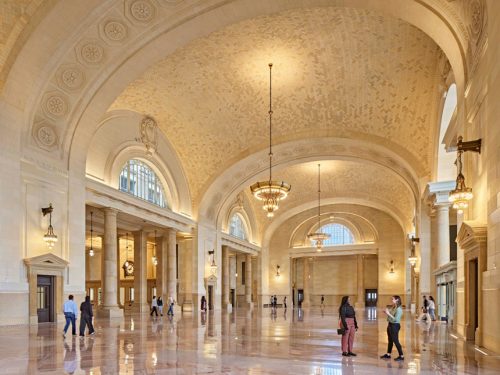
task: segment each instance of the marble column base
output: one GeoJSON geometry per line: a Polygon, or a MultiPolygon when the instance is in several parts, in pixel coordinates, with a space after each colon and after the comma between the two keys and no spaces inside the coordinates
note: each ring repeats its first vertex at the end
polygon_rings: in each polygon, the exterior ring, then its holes
{"type": "Polygon", "coordinates": [[[98,308],[97,315],[99,318],[123,318],[124,315],[123,310],[118,307],[115,307],[105,308],[104,307],[99,309],[98,308]]]}

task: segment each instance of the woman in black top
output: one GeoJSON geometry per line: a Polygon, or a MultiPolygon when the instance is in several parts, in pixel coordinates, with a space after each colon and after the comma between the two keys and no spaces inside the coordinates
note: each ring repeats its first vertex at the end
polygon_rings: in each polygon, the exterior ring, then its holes
{"type": "Polygon", "coordinates": [[[349,296],[344,296],[342,299],[341,305],[339,309],[339,313],[340,319],[342,326],[345,330],[345,332],[342,336],[342,356],[356,356],[356,354],[352,352],[353,348],[354,339],[355,333],[358,329],[354,308],[351,305],[349,296]]]}
{"type": "Polygon", "coordinates": [[[80,336],[84,336],[85,331],[85,327],[88,326],[90,336],[94,334],[94,330],[92,322],[93,314],[92,305],[90,302],[90,297],[86,295],[85,300],[85,301],[81,303],[80,309],[81,313],[80,326],[80,336]]]}

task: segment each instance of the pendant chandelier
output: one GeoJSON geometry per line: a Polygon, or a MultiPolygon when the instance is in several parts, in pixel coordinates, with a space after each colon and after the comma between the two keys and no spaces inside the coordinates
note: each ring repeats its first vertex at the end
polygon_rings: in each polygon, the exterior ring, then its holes
{"type": "Polygon", "coordinates": [[[251,191],[255,198],[264,202],[263,208],[267,213],[267,217],[271,219],[274,215],[274,213],[279,207],[279,201],[285,199],[290,191],[291,187],[288,183],[282,181],[280,182],[272,180],[272,117],[273,112],[272,107],[272,63],[270,63],[269,66],[269,142],[269,180],[256,183],[250,186],[251,191]]]}
{"type": "Polygon", "coordinates": [[[43,238],[49,249],[52,250],[57,242],[59,238],[55,235],[51,221],[51,218],[53,210],[52,204],[50,202],[49,206],[41,209],[42,211],[43,216],[49,215],[49,225],[46,233],[43,238]]]}
{"type": "Polygon", "coordinates": [[[93,213],[91,210],[90,215],[90,243],[89,256],[92,257],[93,257],[95,253],[94,254],[93,243],[93,213]]]}
{"type": "Polygon", "coordinates": [[[456,179],[456,186],[454,190],[450,192],[449,196],[449,200],[452,204],[454,209],[456,209],[459,213],[463,213],[463,210],[468,207],[468,203],[473,197],[472,189],[467,187],[465,183],[465,178],[462,172],[462,159],[461,159],[463,151],[459,150],[457,154],[457,160],[456,162],[458,171],[458,175],[456,179]]]}
{"type": "Polygon", "coordinates": [[[307,236],[311,241],[315,241],[315,245],[317,249],[318,253],[319,251],[320,253],[323,246],[324,241],[325,241],[330,238],[330,234],[324,233],[321,231],[320,218],[321,213],[320,210],[320,196],[321,192],[320,185],[320,164],[318,164],[318,227],[317,232],[311,233],[307,236]]]}

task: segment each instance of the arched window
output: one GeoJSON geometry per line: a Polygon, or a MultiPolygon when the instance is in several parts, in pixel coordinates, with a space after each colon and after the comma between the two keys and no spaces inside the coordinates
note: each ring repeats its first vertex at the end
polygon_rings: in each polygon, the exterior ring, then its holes
{"type": "MultiPolygon", "coordinates": [[[[321,232],[323,233],[330,234],[330,238],[323,242],[324,246],[332,246],[339,245],[354,244],[354,237],[351,231],[345,226],[341,224],[335,223],[330,223],[321,227],[321,232]]],[[[312,241],[314,246],[316,244],[312,241]]]]}
{"type": "Polygon", "coordinates": [[[136,159],[130,159],[123,168],[120,174],[119,190],[126,192],[136,197],[140,198],[163,208],[166,206],[163,187],[155,172],[146,164],[136,159]]]}
{"type": "Polygon", "coordinates": [[[247,235],[246,230],[243,219],[240,214],[236,213],[231,217],[229,224],[229,234],[238,238],[245,240],[247,240],[247,235]]]}

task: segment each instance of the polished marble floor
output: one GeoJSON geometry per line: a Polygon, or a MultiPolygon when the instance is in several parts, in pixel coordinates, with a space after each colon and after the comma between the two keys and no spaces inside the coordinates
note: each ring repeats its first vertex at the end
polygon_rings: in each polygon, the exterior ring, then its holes
{"type": "Polygon", "coordinates": [[[70,373],[81,374],[329,374],[500,374],[500,357],[457,339],[444,323],[415,323],[407,313],[400,335],[406,359],[401,363],[377,358],[386,351],[386,324],[381,310],[369,309],[358,311],[359,330],[355,339],[355,351],[358,357],[341,357],[340,338],[336,333],[337,314],[331,308],[304,310],[279,310],[273,315],[269,309],[238,310],[233,313],[180,315],[170,319],[166,317],[152,318],[147,314],[126,314],[124,319],[95,321],[97,335],[81,338],[61,335],[63,325],[49,323],[32,326],[18,326],[4,327],[0,332],[0,374],[33,374],[37,373],[58,374],[70,373]]]}

